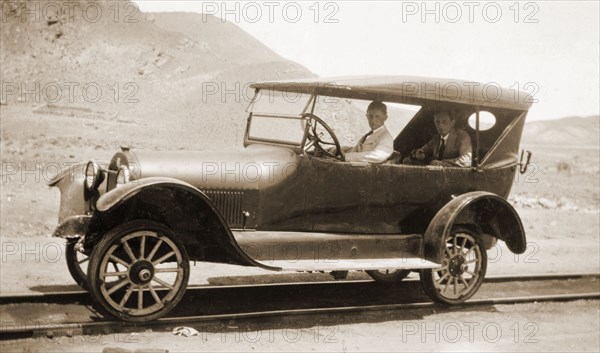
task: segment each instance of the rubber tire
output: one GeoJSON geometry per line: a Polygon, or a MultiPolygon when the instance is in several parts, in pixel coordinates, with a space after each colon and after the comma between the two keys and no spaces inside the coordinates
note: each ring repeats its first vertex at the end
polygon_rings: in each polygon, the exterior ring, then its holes
{"type": "Polygon", "coordinates": [[[452,230],[452,234],[461,233],[465,233],[470,235],[476,240],[482,256],[481,274],[473,289],[468,294],[457,299],[446,298],[440,295],[436,288],[434,283],[435,279],[434,272],[436,270],[430,269],[423,269],[419,271],[420,275],[420,281],[423,289],[428,296],[435,302],[446,304],[461,304],[473,296],[478,290],[483,282],[487,268],[487,254],[484,243],[480,241],[477,234],[468,229],[462,228],[459,228],[452,230]]]}
{"type": "Polygon", "coordinates": [[[378,283],[390,284],[399,283],[410,274],[411,270],[399,270],[391,274],[385,275],[375,270],[368,270],[364,271],[378,283]]]}
{"type": "Polygon", "coordinates": [[[190,273],[189,258],[184,245],[175,236],[173,231],[164,225],[154,221],[146,220],[134,220],[122,224],[114,228],[103,237],[94,248],[90,258],[88,269],[88,282],[92,296],[95,302],[99,304],[109,313],[113,316],[122,320],[132,322],[145,322],[157,319],[163,316],[173,309],[179,302],[185,293],[190,273]],[[101,282],[98,278],[101,261],[105,254],[115,241],[135,231],[150,230],[166,236],[177,246],[182,256],[182,265],[184,272],[182,284],[174,298],[161,309],[151,314],[140,316],[131,315],[115,310],[104,298],[100,290],[101,282]]]}
{"type": "Polygon", "coordinates": [[[65,257],[68,269],[72,277],[79,286],[88,292],[89,288],[87,281],[87,275],[81,268],[78,262],[77,255],[79,251],[75,250],[76,241],[67,241],[65,248],[65,257]]]}

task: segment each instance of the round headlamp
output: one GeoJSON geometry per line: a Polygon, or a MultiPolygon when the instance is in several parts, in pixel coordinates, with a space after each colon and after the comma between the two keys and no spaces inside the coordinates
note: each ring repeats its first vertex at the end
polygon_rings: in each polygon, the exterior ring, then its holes
{"type": "Polygon", "coordinates": [[[125,165],[121,165],[117,171],[116,182],[117,185],[127,184],[130,180],[130,169],[125,165]]]}
{"type": "Polygon", "coordinates": [[[97,187],[101,179],[100,177],[101,169],[100,165],[94,161],[89,161],[86,166],[85,171],[85,186],[87,190],[92,191],[97,187]]]}

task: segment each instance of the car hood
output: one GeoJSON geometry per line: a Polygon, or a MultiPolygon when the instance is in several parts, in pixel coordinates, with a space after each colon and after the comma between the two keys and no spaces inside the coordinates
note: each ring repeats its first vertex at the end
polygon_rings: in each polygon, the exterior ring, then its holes
{"type": "Polygon", "coordinates": [[[118,153],[113,158],[113,162],[118,158],[124,158],[123,162],[130,166],[132,178],[135,179],[160,176],[178,179],[189,183],[199,188],[236,189],[258,189],[277,184],[296,170],[299,158],[296,153],[286,148],[273,146],[257,145],[251,145],[243,150],[223,152],[213,151],[167,151],[163,152],[138,150],[129,152],[125,155],[118,153]]]}

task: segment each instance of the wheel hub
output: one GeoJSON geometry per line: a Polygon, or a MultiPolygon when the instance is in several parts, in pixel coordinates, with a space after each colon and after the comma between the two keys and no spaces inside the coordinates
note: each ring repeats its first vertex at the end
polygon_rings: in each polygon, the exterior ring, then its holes
{"type": "Polygon", "coordinates": [[[467,267],[465,263],[465,260],[463,256],[458,255],[458,256],[453,257],[450,261],[448,266],[450,274],[454,277],[458,277],[460,276],[466,271],[467,267]]]}
{"type": "Polygon", "coordinates": [[[150,262],[143,260],[134,263],[131,267],[129,272],[130,278],[132,282],[138,285],[143,285],[149,283],[153,279],[155,271],[154,266],[150,262]]]}

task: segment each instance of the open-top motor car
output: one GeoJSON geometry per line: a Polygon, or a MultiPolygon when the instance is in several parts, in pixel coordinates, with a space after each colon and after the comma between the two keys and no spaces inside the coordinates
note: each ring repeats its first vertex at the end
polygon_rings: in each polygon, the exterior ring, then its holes
{"type": "Polygon", "coordinates": [[[453,304],[467,300],[479,289],[487,269],[487,250],[499,239],[514,253],[524,253],[527,241],[521,220],[507,200],[516,173],[526,170],[531,155],[518,157],[519,142],[530,104],[523,92],[468,81],[414,77],[377,76],[266,82],[252,84],[255,94],[249,106],[243,148],[238,151],[143,151],[123,146],[108,162],[90,161],[56,177],[49,184],[61,189],[59,224],[53,235],[66,239],[67,265],[77,283],[90,291],[95,301],[115,317],[137,322],[155,319],[166,314],[179,302],[185,292],[190,272],[189,261],[204,261],[257,267],[275,271],[331,271],[339,277],[346,271],[365,271],[379,282],[399,282],[412,271],[418,272],[425,292],[435,301],[453,304]],[[469,167],[453,167],[402,164],[403,159],[436,135],[433,116],[440,111],[452,112],[457,126],[470,136],[473,148],[469,167]],[[401,126],[394,140],[394,153],[383,163],[345,162],[343,146],[356,143],[360,124],[364,124],[364,109],[370,101],[381,101],[389,105],[388,125],[401,126]]]}

